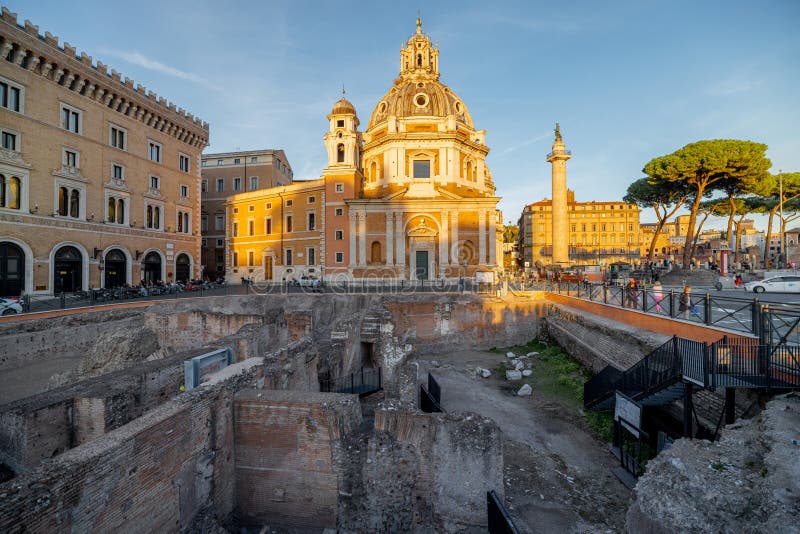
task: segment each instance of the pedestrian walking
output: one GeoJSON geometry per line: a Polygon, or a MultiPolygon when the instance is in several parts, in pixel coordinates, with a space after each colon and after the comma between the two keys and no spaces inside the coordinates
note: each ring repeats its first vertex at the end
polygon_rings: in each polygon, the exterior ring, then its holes
{"type": "Polygon", "coordinates": [[[627,290],[627,307],[635,309],[638,308],[638,289],[635,278],[631,278],[628,285],[627,290]]]}
{"type": "Polygon", "coordinates": [[[691,302],[691,295],[690,293],[691,289],[689,286],[685,286],[684,289],[679,298],[679,309],[684,319],[689,319],[689,313],[692,307],[691,302]]]}
{"type": "Polygon", "coordinates": [[[653,286],[652,290],[653,296],[655,303],[656,312],[661,313],[662,309],[661,303],[664,297],[663,293],[663,289],[662,285],[660,281],[656,281],[653,286]]]}

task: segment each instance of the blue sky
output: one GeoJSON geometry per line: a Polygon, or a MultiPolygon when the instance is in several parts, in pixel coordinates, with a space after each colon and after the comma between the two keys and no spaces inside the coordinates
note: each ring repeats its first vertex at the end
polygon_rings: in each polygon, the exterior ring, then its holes
{"type": "MultiPolygon", "coordinates": [[[[400,45],[414,32],[417,9],[422,11],[423,30],[440,43],[440,78],[466,102],[477,128],[487,130],[488,159],[506,221],[516,221],[524,204],[550,196],[550,166],[545,162],[556,120],[574,157],[568,162],[568,184],[580,201],[620,199],[646,162],[696,140],[716,138],[750,139],[768,144],[774,172],[800,170],[800,1],[696,1],[452,2],[313,2],[300,0],[273,2],[149,1],[120,3],[85,0],[77,1],[6,1],[7,8],[55,35],[211,123],[211,152],[283,147],[299,179],[316,179],[327,162],[322,139],[327,127],[326,115],[339,97],[343,83],[364,127],[373,108],[398,74],[400,45]]],[[[641,220],[655,220],[650,209],[641,220]]]]}

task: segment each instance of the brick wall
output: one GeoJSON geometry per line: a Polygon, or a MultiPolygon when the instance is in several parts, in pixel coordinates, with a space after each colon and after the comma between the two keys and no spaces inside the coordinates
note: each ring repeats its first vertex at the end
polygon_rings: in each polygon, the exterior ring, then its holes
{"type": "Polygon", "coordinates": [[[360,422],[361,415],[357,397],[349,395],[309,393],[264,390],[260,392],[248,391],[238,394],[235,401],[234,428],[237,516],[243,525],[280,525],[296,528],[336,528],[339,479],[342,469],[333,462],[333,449],[339,437],[360,422]]]}

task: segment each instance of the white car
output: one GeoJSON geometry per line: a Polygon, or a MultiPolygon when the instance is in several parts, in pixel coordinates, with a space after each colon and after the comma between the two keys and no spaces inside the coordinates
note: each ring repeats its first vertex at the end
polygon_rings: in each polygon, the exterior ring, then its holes
{"type": "Polygon", "coordinates": [[[6,316],[9,315],[22,313],[23,309],[21,305],[17,300],[4,298],[0,298],[0,315],[6,316]]]}
{"type": "Polygon", "coordinates": [[[783,276],[778,276],[758,281],[749,282],[744,285],[745,291],[752,291],[756,293],[767,292],[800,292],[800,276],[792,275],[787,275],[783,276]]]}

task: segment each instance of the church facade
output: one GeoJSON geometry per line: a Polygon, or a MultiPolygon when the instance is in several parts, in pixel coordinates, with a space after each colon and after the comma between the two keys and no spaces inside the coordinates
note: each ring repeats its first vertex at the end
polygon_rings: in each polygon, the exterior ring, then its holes
{"type": "Polygon", "coordinates": [[[308,182],[294,181],[291,186],[231,197],[227,204],[229,227],[228,278],[279,281],[310,277],[403,280],[450,279],[502,272],[502,214],[498,211],[494,185],[486,160],[485,131],[476,129],[465,103],[439,79],[439,50],[423,32],[418,19],[416,30],[400,53],[400,75],[374,109],[363,132],[354,106],[344,98],[335,103],[329,117],[329,129],[324,138],[329,162],[320,179],[308,182]],[[280,230],[272,223],[269,236],[259,219],[280,220],[280,230]],[[259,221],[252,225],[248,220],[257,209],[259,221]],[[286,212],[292,212],[290,225],[286,220],[286,212]],[[244,227],[254,235],[241,235],[244,227]],[[293,213],[302,205],[302,213],[293,213]],[[296,243],[302,249],[298,257],[296,243]]]}

